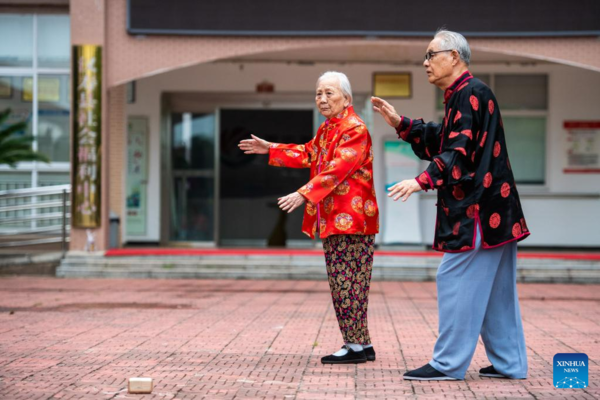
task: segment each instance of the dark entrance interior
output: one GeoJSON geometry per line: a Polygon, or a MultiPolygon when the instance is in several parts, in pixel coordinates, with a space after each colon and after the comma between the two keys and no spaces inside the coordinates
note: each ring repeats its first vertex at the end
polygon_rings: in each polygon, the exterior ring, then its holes
{"type": "Polygon", "coordinates": [[[277,198],[295,191],[309,181],[309,169],[279,168],[268,166],[268,155],[245,155],[237,146],[240,140],[247,138],[252,134],[271,142],[303,144],[311,140],[313,132],[313,110],[266,110],[226,109],[220,111],[220,181],[219,218],[219,241],[221,245],[282,246],[300,244],[296,241],[309,239],[301,231],[303,209],[298,209],[290,214],[280,211],[277,205],[277,198]]]}

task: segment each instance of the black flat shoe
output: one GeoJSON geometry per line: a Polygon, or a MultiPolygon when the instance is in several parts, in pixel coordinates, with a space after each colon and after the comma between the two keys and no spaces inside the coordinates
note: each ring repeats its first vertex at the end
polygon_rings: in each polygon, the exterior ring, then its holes
{"type": "Polygon", "coordinates": [[[483,368],[479,370],[479,375],[484,377],[499,378],[507,378],[507,377],[497,372],[493,366],[494,365],[490,365],[490,366],[483,368]]]}
{"type": "Polygon", "coordinates": [[[406,380],[436,381],[454,381],[459,379],[448,376],[440,372],[433,367],[429,363],[420,368],[410,371],[406,372],[403,377],[406,380]]]}
{"type": "Polygon", "coordinates": [[[364,350],[356,352],[350,348],[346,346],[341,346],[347,350],[346,354],[342,356],[329,355],[321,358],[322,364],[353,364],[366,363],[367,359],[364,350]]]}
{"type": "Polygon", "coordinates": [[[376,359],[376,354],[374,348],[375,347],[370,347],[366,348],[362,348],[365,353],[367,361],[375,361],[376,359]]]}

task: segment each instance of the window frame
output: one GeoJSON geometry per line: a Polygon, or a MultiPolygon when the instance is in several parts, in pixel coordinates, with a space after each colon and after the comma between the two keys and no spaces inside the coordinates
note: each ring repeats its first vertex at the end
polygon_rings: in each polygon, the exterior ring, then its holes
{"type": "MultiPolygon", "coordinates": [[[[38,136],[39,109],[38,90],[39,76],[66,75],[70,81],[71,72],[69,68],[56,68],[38,67],[38,58],[39,54],[38,47],[38,17],[47,15],[46,14],[18,12],[13,13],[5,13],[3,14],[22,15],[31,15],[33,18],[32,28],[33,46],[33,62],[31,67],[4,67],[0,66],[0,76],[4,76],[33,77],[33,89],[31,129],[32,135],[36,139],[32,144],[32,150],[38,150],[38,144],[37,140],[38,136]]],[[[31,172],[31,188],[38,187],[39,176],[39,172],[54,172],[58,173],[65,172],[70,173],[71,162],[61,161],[52,161],[48,164],[35,161],[18,163],[15,168],[4,165],[0,165],[0,172],[31,172]]],[[[69,13],[60,13],[60,15],[66,15],[70,18],[69,13]]]]}

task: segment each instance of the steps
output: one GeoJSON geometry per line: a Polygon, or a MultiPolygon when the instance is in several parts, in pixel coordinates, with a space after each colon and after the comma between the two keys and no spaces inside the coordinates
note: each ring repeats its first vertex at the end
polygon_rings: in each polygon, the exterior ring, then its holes
{"type": "MultiPolygon", "coordinates": [[[[283,279],[316,280],[326,279],[324,256],[315,252],[282,254],[223,254],[191,255],[106,257],[103,252],[90,253],[73,251],[68,253],[57,270],[57,277],[80,278],[94,277],[111,278],[143,278],[244,279],[283,279]]],[[[518,282],[570,283],[600,283],[600,259],[577,259],[538,257],[531,253],[518,259],[518,282]]],[[[434,253],[425,253],[419,256],[415,255],[403,256],[401,252],[383,252],[379,256],[376,251],[373,272],[373,280],[385,280],[430,281],[434,280],[441,257],[434,253]]]]}

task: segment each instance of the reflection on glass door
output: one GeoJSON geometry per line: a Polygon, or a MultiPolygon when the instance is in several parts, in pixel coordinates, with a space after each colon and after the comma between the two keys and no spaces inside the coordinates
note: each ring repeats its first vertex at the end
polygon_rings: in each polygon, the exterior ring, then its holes
{"type": "Polygon", "coordinates": [[[169,237],[170,241],[196,242],[214,242],[215,189],[215,136],[215,114],[173,113],[171,117],[171,148],[170,167],[171,171],[170,216],[170,228],[169,237]]]}

